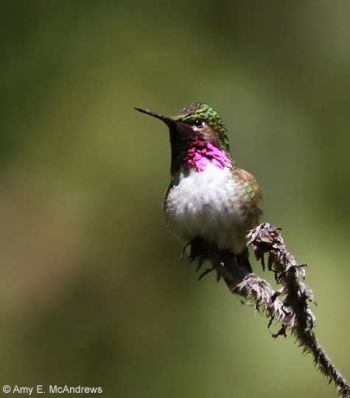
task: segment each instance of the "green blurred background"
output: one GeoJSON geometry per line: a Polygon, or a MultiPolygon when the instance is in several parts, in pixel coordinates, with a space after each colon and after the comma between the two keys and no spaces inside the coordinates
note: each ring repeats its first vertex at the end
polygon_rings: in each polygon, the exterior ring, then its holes
{"type": "Polygon", "coordinates": [[[129,398],[182,397],[335,397],[335,389],[315,370],[310,356],[304,357],[292,338],[273,340],[267,328],[267,320],[231,296],[223,283],[216,284],[213,274],[198,284],[193,267],[179,259],[181,248],[168,232],[162,216],[162,198],[169,179],[169,146],[166,126],[132,110],[135,105],[170,114],[196,100],[206,101],[219,110],[229,128],[233,154],[239,165],[254,173],[264,190],[264,219],[281,227],[289,248],[301,262],[308,262],[307,281],[316,294],[317,335],[340,370],[350,378],[349,302],[349,201],[350,1],[324,1],[169,1],[30,1],[2,1],[1,28],[0,231],[1,274],[0,281],[0,384],[38,384],[101,385],[105,396],[129,398]]]}

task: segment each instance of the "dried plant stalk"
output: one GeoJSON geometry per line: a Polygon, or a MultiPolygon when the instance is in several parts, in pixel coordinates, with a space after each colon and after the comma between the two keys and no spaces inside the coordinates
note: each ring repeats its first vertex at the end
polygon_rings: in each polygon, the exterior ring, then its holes
{"type": "Polygon", "coordinates": [[[309,303],[314,301],[313,292],[305,283],[300,280],[305,278],[305,265],[298,264],[294,256],[287,251],[279,228],[265,222],[249,232],[247,245],[253,248],[256,258],[261,261],[263,268],[265,268],[264,256],[267,256],[268,269],[274,273],[276,283],[282,287],[275,291],[269,283],[251,271],[250,267],[238,263],[232,254],[220,252],[214,250],[205,254],[220,277],[222,276],[231,292],[238,295],[246,302],[254,304],[257,309],[268,317],[270,326],[274,320],[280,324],[280,329],[273,337],[286,336],[288,331],[296,338],[303,351],[311,354],[317,367],[329,380],[334,383],[340,396],[344,398],[350,398],[350,386],[342,375],[336,368],[318,341],[313,331],[316,318],[309,307],[309,303]]]}

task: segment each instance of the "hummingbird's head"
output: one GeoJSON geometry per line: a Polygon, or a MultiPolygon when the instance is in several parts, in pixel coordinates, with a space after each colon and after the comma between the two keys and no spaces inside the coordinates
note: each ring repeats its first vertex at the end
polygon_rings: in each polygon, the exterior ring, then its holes
{"type": "MultiPolygon", "coordinates": [[[[190,105],[184,108],[179,112],[172,116],[167,116],[150,111],[146,109],[136,108],[135,109],[161,120],[169,127],[172,154],[171,171],[176,172],[184,163],[192,167],[191,159],[197,152],[197,157],[201,156],[206,159],[221,160],[218,151],[222,153],[222,158],[227,156],[230,160],[230,153],[229,142],[226,129],[220,116],[217,111],[205,103],[198,102],[190,105]],[[188,155],[194,152],[194,155],[188,155]]],[[[227,164],[226,159],[223,164],[227,164]]]]}
{"type": "Polygon", "coordinates": [[[184,123],[190,126],[193,136],[199,136],[210,141],[215,145],[229,153],[229,142],[226,129],[221,117],[217,111],[206,103],[197,102],[186,107],[172,117],[176,121],[184,123]]]}

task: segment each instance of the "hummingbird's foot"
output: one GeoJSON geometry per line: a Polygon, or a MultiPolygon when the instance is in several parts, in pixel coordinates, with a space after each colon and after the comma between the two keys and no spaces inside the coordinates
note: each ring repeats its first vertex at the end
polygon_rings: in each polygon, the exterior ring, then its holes
{"type": "Polygon", "coordinates": [[[198,272],[204,263],[205,260],[202,258],[198,258],[195,260],[192,261],[196,261],[198,263],[196,268],[196,272],[198,272]]]}
{"type": "MultiPolygon", "coordinates": [[[[204,241],[200,237],[196,237],[186,244],[182,252],[182,257],[185,257],[189,247],[188,261],[197,263],[196,273],[200,270],[206,260],[208,260],[212,263],[211,259],[212,259],[214,252],[216,257],[218,253],[217,248],[211,245],[204,241]]],[[[206,275],[215,270],[216,272],[216,278],[218,282],[222,276],[222,272],[221,268],[224,267],[224,261],[217,262],[216,263],[202,272],[197,280],[200,280],[206,275]]]]}
{"type": "Polygon", "coordinates": [[[219,282],[222,276],[222,273],[221,268],[225,267],[224,266],[224,263],[222,262],[219,264],[220,265],[215,267],[217,275],[216,276],[216,281],[219,282]]]}
{"type": "Polygon", "coordinates": [[[187,258],[190,258],[191,254],[188,254],[187,256],[187,251],[189,250],[186,250],[190,247],[191,243],[192,242],[188,242],[183,248],[180,256],[181,260],[183,260],[187,258]]]}
{"type": "Polygon", "coordinates": [[[188,257],[188,258],[190,262],[197,262],[198,264],[197,271],[198,271],[208,257],[207,251],[208,253],[207,245],[199,238],[195,238],[192,240],[186,245],[184,251],[189,245],[190,247],[190,253],[188,257]]]}
{"type": "Polygon", "coordinates": [[[208,268],[203,272],[202,272],[198,278],[198,281],[200,281],[203,277],[211,272],[216,269],[216,266],[213,266],[208,268]]]}

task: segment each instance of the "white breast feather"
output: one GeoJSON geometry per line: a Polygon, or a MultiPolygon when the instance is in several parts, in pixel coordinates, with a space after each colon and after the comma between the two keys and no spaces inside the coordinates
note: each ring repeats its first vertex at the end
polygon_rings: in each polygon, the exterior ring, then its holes
{"type": "Polygon", "coordinates": [[[232,176],[231,168],[219,168],[209,162],[205,169],[202,173],[191,169],[187,175],[181,174],[178,185],[174,185],[169,191],[165,206],[165,212],[170,227],[179,238],[186,243],[198,236],[202,237],[210,242],[216,242],[220,249],[228,249],[238,253],[244,249],[246,229],[244,221],[244,216],[241,204],[242,196],[239,185],[232,176]]]}

